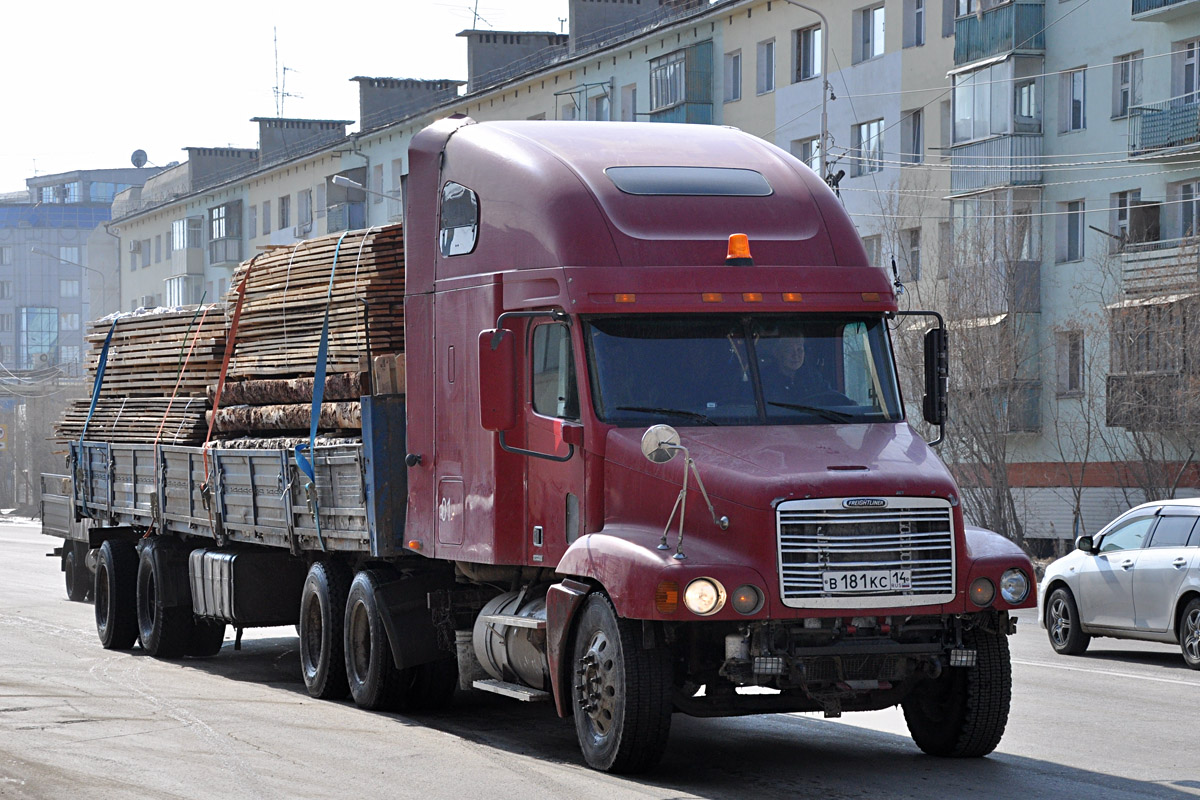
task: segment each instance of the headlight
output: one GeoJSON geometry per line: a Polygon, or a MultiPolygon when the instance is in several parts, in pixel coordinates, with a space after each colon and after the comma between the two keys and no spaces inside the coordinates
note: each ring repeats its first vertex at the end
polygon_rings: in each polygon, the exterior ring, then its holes
{"type": "Polygon", "coordinates": [[[731,600],[731,604],[738,613],[745,615],[750,615],[759,611],[764,603],[764,594],[755,586],[748,583],[739,587],[734,593],[731,600]]]}
{"type": "Polygon", "coordinates": [[[994,598],[995,594],[995,589],[994,585],[988,578],[980,577],[973,581],[970,587],[970,596],[973,603],[980,607],[984,607],[990,604],[994,598]]]}
{"type": "Polygon", "coordinates": [[[726,594],[722,585],[714,579],[706,578],[698,578],[689,583],[684,594],[684,602],[687,608],[694,613],[701,616],[706,616],[714,614],[721,610],[726,601],[726,594]]]}
{"type": "Polygon", "coordinates": [[[1030,587],[1030,581],[1024,572],[1019,569],[1013,568],[1004,572],[1001,578],[1000,587],[1001,597],[1008,603],[1014,605],[1018,604],[1025,600],[1028,595],[1030,587]]]}

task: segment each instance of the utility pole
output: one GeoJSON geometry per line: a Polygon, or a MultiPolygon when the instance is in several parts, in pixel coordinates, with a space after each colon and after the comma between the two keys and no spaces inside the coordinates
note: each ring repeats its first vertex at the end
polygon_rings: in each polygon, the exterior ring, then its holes
{"type": "Polygon", "coordinates": [[[829,26],[826,17],[817,9],[794,0],[784,0],[790,4],[815,14],[821,20],[822,50],[821,75],[822,79],[821,128],[819,162],[821,179],[828,181],[827,158],[829,142],[829,135],[827,109],[827,101],[832,89],[828,77],[828,70],[829,26]]]}

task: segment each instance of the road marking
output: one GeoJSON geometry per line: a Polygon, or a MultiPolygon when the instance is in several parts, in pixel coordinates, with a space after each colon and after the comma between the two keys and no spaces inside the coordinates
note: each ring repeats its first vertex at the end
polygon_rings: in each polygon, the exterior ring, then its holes
{"type": "Polygon", "coordinates": [[[1156,682],[1200,688],[1200,682],[1156,677],[1116,671],[1071,666],[1013,659],[1011,663],[1022,665],[1069,671],[1082,672],[1156,682]]]}

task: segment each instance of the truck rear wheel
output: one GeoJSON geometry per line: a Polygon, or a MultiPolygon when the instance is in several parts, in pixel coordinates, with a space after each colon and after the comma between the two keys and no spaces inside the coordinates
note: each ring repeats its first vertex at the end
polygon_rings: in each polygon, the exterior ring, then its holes
{"type": "Polygon", "coordinates": [[[585,759],[592,768],[608,772],[634,773],[654,766],[664,753],[670,729],[672,672],[669,654],[665,648],[647,649],[642,645],[641,626],[637,622],[618,618],[609,598],[601,594],[591,594],[582,608],[574,637],[572,653],[576,684],[573,695],[575,729],[585,759]]]}
{"type": "Polygon", "coordinates": [[[363,570],[356,575],[349,590],[345,614],[345,669],[351,695],[359,707],[375,710],[401,710],[406,709],[421,667],[402,669],[396,667],[375,595],[376,590],[383,581],[379,573],[373,570],[363,570]]]}
{"type": "Polygon", "coordinates": [[[136,595],[138,624],[143,648],[152,656],[167,659],[180,658],[186,653],[194,631],[194,619],[190,602],[186,605],[167,605],[167,598],[172,597],[177,588],[171,585],[179,579],[166,561],[165,555],[166,545],[153,539],[145,542],[141,550],[138,569],[136,595]]]}
{"type": "Polygon", "coordinates": [[[100,546],[94,584],[95,614],[98,635],[104,648],[112,650],[129,650],[138,638],[137,597],[138,554],[132,542],[108,540],[100,546]]]}
{"type": "Polygon", "coordinates": [[[963,647],[976,649],[977,659],[975,667],[947,667],[938,678],[922,680],[902,703],[905,719],[913,739],[920,749],[931,755],[947,757],[982,757],[992,752],[998,744],[1006,727],[1011,698],[1011,665],[1007,638],[1003,633],[975,629],[963,632],[963,647]]]}
{"type": "Polygon", "coordinates": [[[186,651],[186,655],[194,657],[210,657],[216,655],[220,650],[223,644],[227,624],[223,620],[209,619],[195,619],[194,627],[186,651]]]}
{"type": "Polygon", "coordinates": [[[343,642],[343,629],[346,601],[350,577],[348,568],[337,561],[315,562],[310,568],[302,590],[299,629],[301,666],[306,688],[312,697],[326,699],[344,699],[349,692],[346,676],[343,642]]]}
{"type": "Polygon", "coordinates": [[[83,543],[68,540],[64,542],[63,559],[63,569],[68,599],[75,602],[82,602],[86,600],[90,591],[92,584],[91,576],[86,564],[87,548],[83,543]]]}

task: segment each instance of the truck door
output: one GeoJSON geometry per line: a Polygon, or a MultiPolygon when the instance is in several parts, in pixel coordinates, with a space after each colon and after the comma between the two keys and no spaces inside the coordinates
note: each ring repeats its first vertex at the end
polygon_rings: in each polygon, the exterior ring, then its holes
{"type": "MultiPolygon", "coordinates": [[[[563,441],[563,427],[579,425],[579,392],[570,327],[567,323],[548,321],[533,325],[529,339],[532,395],[525,421],[527,447],[530,451],[561,459],[571,450],[563,441]]],[[[569,460],[563,461],[529,455],[526,460],[527,512],[525,535],[530,564],[556,565],[569,543],[575,540],[584,529],[583,518],[584,455],[578,447],[569,460]]]]}

